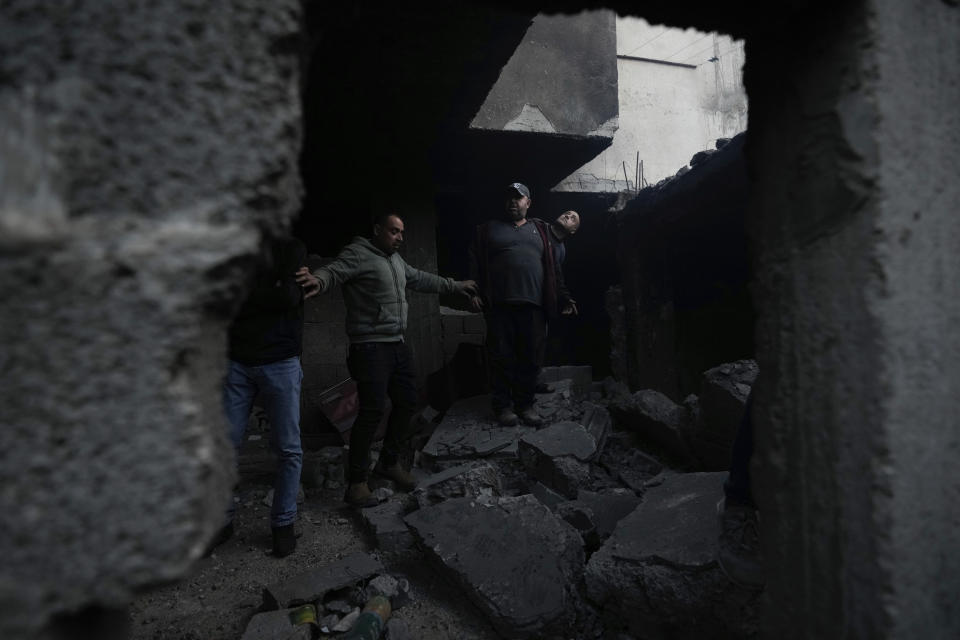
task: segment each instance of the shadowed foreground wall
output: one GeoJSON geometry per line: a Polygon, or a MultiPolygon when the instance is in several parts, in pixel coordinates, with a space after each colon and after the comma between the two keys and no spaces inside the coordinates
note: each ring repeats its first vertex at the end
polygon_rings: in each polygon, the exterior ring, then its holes
{"type": "Polygon", "coordinates": [[[207,3],[183,1],[168,3],[115,2],[44,6],[35,2],[5,2],[0,29],[0,369],[0,638],[30,638],[53,617],[92,607],[123,606],[137,589],[181,576],[219,525],[233,475],[233,458],[220,408],[220,386],[225,364],[225,330],[263,231],[278,232],[299,207],[298,1],[267,4],[242,0],[207,3]]]}
{"type": "Polygon", "coordinates": [[[956,473],[960,407],[960,183],[955,179],[960,158],[960,69],[960,11],[953,2],[873,0],[836,6],[828,19],[814,11],[793,22],[790,36],[747,38],[746,81],[751,103],[748,155],[757,188],[750,224],[757,253],[758,379],[756,426],[759,459],[756,486],[763,516],[763,540],[770,575],[766,628],[772,638],[960,638],[960,474],[956,473]]]}

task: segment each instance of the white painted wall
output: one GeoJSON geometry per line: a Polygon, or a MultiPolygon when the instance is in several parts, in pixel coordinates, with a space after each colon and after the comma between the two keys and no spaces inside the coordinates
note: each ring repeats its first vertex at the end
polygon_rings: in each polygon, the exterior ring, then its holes
{"type": "Polygon", "coordinates": [[[617,36],[619,103],[619,127],[609,148],[553,188],[564,191],[619,191],[635,189],[639,153],[646,183],[653,184],[676,173],[698,151],[715,148],[716,138],[731,137],[747,128],[747,101],[742,82],[743,42],[720,34],[653,26],[638,18],[617,18],[617,36]]]}

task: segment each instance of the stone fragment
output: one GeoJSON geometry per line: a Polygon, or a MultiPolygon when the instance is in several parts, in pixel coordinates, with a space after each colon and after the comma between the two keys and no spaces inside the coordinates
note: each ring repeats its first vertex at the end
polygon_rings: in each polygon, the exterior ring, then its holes
{"type": "Polygon", "coordinates": [[[293,608],[289,608],[255,614],[248,624],[241,640],[286,640],[292,632],[294,627],[290,619],[290,614],[293,608]]]}
{"type": "Polygon", "coordinates": [[[719,471],[729,468],[732,446],[751,387],[758,373],[758,366],[754,360],[741,360],[720,365],[704,372],[701,383],[701,391],[698,401],[697,419],[693,421],[690,436],[691,446],[705,469],[719,471]]]}
{"type": "Polygon", "coordinates": [[[503,636],[513,638],[525,638],[536,634],[567,631],[577,604],[577,584],[582,574],[584,556],[580,537],[572,527],[555,516],[531,495],[515,497],[471,499],[465,498],[454,499],[411,513],[406,519],[441,572],[462,588],[503,636]]]}
{"type": "Polygon", "coordinates": [[[335,633],[342,633],[350,630],[356,622],[360,615],[361,610],[358,606],[341,619],[331,630],[335,633]]]}
{"type": "Polygon", "coordinates": [[[749,637],[756,629],[757,593],[732,588],[715,561],[719,531],[715,506],[722,496],[723,473],[693,473],[670,476],[662,485],[649,490],[640,506],[620,521],[610,538],[591,557],[585,573],[588,598],[602,610],[606,621],[641,637],[701,638],[706,637],[749,637]]]}
{"type": "Polygon", "coordinates": [[[338,624],[340,617],[336,614],[331,613],[321,618],[318,625],[321,632],[327,634],[332,633],[333,628],[338,624]]]}
{"type": "Polygon", "coordinates": [[[276,583],[265,588],[263,594],[264,607],[268,610],[322,600],[327,592],[349,586],[383,571],[383,567],[378,560],[362,552],[357,552],[330,564],[299,574],[289,579],[276,583]]]}
{"type": "Polygon", "coordinates": [[[389,599],[393,610],[399,609],[410,603],[410,588],[409,581],[404,578],[398,579],[388,574],[383,574],[372,579],[366,588],[366,593],[368,598],[381,595],[389,599]]]}
{"type": "Polygon", "coordinates": [[[478,461],[453,467],[432,475],[421,481],[413,494],[421,508],[448,499],[458,497],[500,496],[503,492],[499,470],[496,466],[486,461],[478,461]]]}
{"type": "Polygon", "coordinates": [[[403,519],[405,509],[402,502],[395,500],[384,502],[374,507],[361,509],[361,516],[367,529],[373,536],[379,549],[386,551],[395,551],[409,548],[414,544],[414,539],[403,519]]]}
{"type": "Polygon", "coordinates": [[[354,607],[351,603],[344,599],[337,598],[324,603],[324,609],[327,611],[339,614],[340,616],[345,615],[351,611],[354,607]]]}
{"type": "Polygon", "coordinates": [[[629,396],[616,398],[610,402],[609,407],[611,415],[621,428],[633,431],[641,438],[663,449],[666,454],[684,463],[691,463],[694,459],[686,442],[684,435],[689,426],[689,416],[684,407],[677,405],[666,395],[651,389],[637,391],[629,396]]]}

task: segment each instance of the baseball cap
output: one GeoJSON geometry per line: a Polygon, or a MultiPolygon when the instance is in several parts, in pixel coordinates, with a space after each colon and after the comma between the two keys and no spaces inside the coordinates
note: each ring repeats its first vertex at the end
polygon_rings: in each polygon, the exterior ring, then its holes
{"type": "Polygon", "coordinates": [[[530,198],[530,192],[527,186],[523,184],[518,182],[513,183],[509,184],[506,190],[509,191],[513,190],[516,191],[525,197],[530,198]]]}

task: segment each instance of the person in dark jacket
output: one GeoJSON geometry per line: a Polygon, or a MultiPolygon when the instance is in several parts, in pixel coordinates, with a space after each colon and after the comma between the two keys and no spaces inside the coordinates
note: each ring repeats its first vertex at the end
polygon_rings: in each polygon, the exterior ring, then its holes
{"type": "Polygon", "coordinates": [[[520,420],[529,425],[538,426],[543,423],[534,406],[536,381],[542,362],[547,320],[561,313],[573,313],[572,301],[559,276],[560,268],[548,224],[540,220],[526,218],[532,202],[529,189],[523,184],[514,182],[507,187],[505,197],[505,216],[477,226],[470,248],[470,277],[477,281],[481,293],[470,300],[473,310],[484,310],[487,330],[486,345],[490,366],[492,407],[499,423],[506,426],[515,425],[520,420]]]}
{"type": "Polygon", "coordinates": [[[348,368],[357,385],[359,412],[351,430],[348,487],[343,500],[354,506],[366,507],[378,504],[368,485],[371,444],[385,410],[388,396],[392,404],[382,450],[374,472],[392,480],[402,489],[413,489],[417,480],[401,465],[399,455],[410,437],[409,426],[418,400],[411,350],[404,340],[408,307],[406,289],[430,293],[458,293],[469,295],[477,292],[473,281],[457,281],[417,269],[407,264],[397,252],[403,243],[404,223],[395,213],[385,213],[374,220],[372,238],[357,237],[330,263],[312,272],[305,268],[298,271],[297,276],[308,297],[341,285],[346,309],[346,332],[350,341],[348,368]]]}
{"type": "MultiPolygon", "coordinates": [[[[272,531],[274,556],[283,557],[293,552],[296,546],[294,527],[302,461],[300,426],[301,362],[303,323],[303,294],[295,276],[297,270],[306,263],[306,250],[302,242],[293,238],[275,239],[256,274],[248,295],[229,329],[229,363],[223,391],[223,406],[229,424],[232,443],[238,453],[243,442],[245,430],[254,400],[259,393],[271,427],[271,444],[278,457],[270,521],[272,531]]],[[[233,533],[234,500],[228,509],[228,521],[216,542],[222,542],[233,533]]]]}

